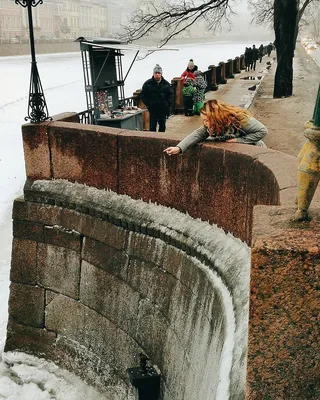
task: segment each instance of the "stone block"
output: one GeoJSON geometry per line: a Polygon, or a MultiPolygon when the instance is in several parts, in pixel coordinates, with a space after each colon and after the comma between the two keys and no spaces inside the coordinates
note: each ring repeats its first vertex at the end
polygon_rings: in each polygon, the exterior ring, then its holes
{"type": "Polygon", "coordinates": [[[45,204],[30,202],[26,201],[22,198],[19,198],[14,201],[13,210],[13,220],[30,221],[50,225],[60,225],[61,221],[61,208],[45,204]]]}
{"type": "Polygon", "coordinates": [[[44,244],[39,244],[38,247],[37,261],[38,269],[38,283],[46,288],[69,296],[75,299],[79,299],[80,271],[80,254],[72,250],[61,247],[44,244]]]}
{"type": "Polygon", "coordinates": [[[247,375],[247,398],[251,400],[263,398],[291,399],[295,400],[320,398],[320,331],[319,326],[320,304],[319,278],[320,268],[320,253],[319,249],[320,231],[320,213],[314,210],[313,219],[308,222],[293,222],[295,208],[257,206],[254,211],[253,241],[251,271],[251,284],[249,326],[248,370],[247,375]]]}
{"type": "Polygon", "coordinates": [[[45,293],[45,306],[46,306],[55,298],[60,294],[55,292],[54,292],[50,290],[46,290],[45,293]]]}
{"type": "Polygon", "coordinates": [[[128,244],[126,250],[129,256],[154,264],[160,267],[162,267],[167,246],[163,240],[146,235],[133,232],[130,232],[128,238],[128,244]]]}
{"type": "Polygon", "coordinates": [[[37,244],[35,241],[27,240],[23,240],[15,238],[14,237],[12,247],[11,265],[10,274],[10,280],[14,282],[30,284],[35,286],[37,279],[37,268],[36,264],[37,244]]]}
{"type": "Polygon", "coordinates": [[[158,268],[154,264],[135,259],[131,259],[129,264],[127,281],[131,287],[140,292],[143,297],[147,298],[151,301],[156,304],[160,311],[166,316],[168,312],[171,298],[173,292],[177,281],[173,276],[158,268]]]}
{"type": "Polygon", "coordinates": [[[147,299],[142,299],[139,304],[137,319],[138,324],[135,338],[137,342],[141,346],[152,361],[152,363],[158,365],[161,370],[162,370],[165,361],[163,351],[167,338],[171,331],[170,323],[160,311],[156,305],[147,299]]]}
{"type": "Polygon", "coordinates": [[[15,322],[40,328],[44,327],[44,289],[39,287],[35,286],[26,285],[12,282],[10,286],[9,309],[9,314],[11,319],[15,322]]]}
{"type": "Polygon", "coordinates": [[[128,232],[122,228],[115,226],[109,222],[105,221],[93,216],[82,214],[76,211],[64,209],[62,213],[62,225],[64,228],[72,230],[73,229],[79,232],[83,235],[101,242],[106,244],[116,249],[120,250],[125,249],[128,232]]]}
{"type": "Polygon", "coordinates": [[[96,125],[85,125],[73,123],[55,122],[50,125],[48,130],[50,141],[51,157],[52,155],[53,177],[56,179],[66,179],[72,182],[84,183],[97,188],[108,188],[115,191],[117,187],[117,135],[119,131],[96,125]]]}
{"type": "Polygon", "coordinates": [[[85,238],[83,247],[82,252],[82,258],[92,264],[99,267],[113,275],[118,276],[124,279],[127,277],[127,272],[129,259],[127,255],[124,251],[120,251],[113,248],[103,243],[89,238],[85,238]]]}
{"type": "Polygon", "coordinates": [[[85,306],[81,303],[59,294],[46,308],[46,328],[55,332],[60,336],[68,338],[70,346],[76,347],[78,343],[87,351],[97,355],[103,362],[107,363],[115,374],[123,379],[127,380],[126,368],[136,363],[135,358],[142,350],[132,338],[103,316],[85,306]]]}
{"type": "Polygon", "coordinates": [[[13,236],[17,238],[35,241],[38,242],[43,242],[44,240],[44,225],[40,223],[34,222],[24,221],[20,221],[14,220],[13,223],[13,236]]]}
{"type": "Polygon", "coordinates": [[[62,209],[61,218],[61,226],[64,228],[68,230],[73,230],[82,233],[83,227],[85,223],[87,216],[87,215],[77,211],[73,209],[64,208],[62,209]]]}
{"type": "Polygon", "coordinates": [[[47,330],[19,324],[15,322],[11,319],[9,319],[7,330],[7,335],[5,347],[4,351],[19,351],[29,353],[43,357],[47,352],[49,348],[54,349],[55,345],[56,337],[55,333],[47,330]]]}
{"type": "Polygon", "coordinates": [[[83,260],[81,270],[80,299],[82,303],[106,317],[120,328],[134,337],[135,329],[136,331],[138,306],[140,297],[139,292],[132,289],[127,283],[103,270],[88,263],[83,260]]]}
{"type": "Polygon", "coordinates": [[[26,124],[22,126],[22,132],[24,153],[26,172],[27,178],[31,180],[44,179],[51,179],[50,152],[47,131],[50,122],[44,122],[40,124],[26,124]]]}
{"type": "Polygon", "coordinates": [[[81,248],[81,237],[78,232],[66,230],[60,227],[54,226],[55,227],[50,226],[50,227],[46,226],[44,229],[45,242],[52,245],[66,248],[75,251],[79,253],[81,248]]]}

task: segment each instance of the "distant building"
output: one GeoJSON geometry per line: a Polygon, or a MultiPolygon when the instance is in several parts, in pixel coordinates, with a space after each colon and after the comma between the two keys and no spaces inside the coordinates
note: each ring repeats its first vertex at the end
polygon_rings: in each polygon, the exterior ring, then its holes
{"type": "MultiPolygon", "coordinates": [[[[35,39],[63,38],[76,38],[79,36],[98,37],[107,36],[116,36],[121,30],[121,25],[124,25],[127,18],[131,11],[131,8],[123,5],[115,0],[46,0],[41,4],[32,8],[32,11],[35,39]]],[[[1,41],[23,40],[29,37],[27,12],[26,8],[14,3],[14,0],[0,0],[0,37],[1,41]]]]}

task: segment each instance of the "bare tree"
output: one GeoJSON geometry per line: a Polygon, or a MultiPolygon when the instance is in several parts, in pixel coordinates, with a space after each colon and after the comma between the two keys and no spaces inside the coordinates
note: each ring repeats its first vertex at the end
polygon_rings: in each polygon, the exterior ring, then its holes
{"type": "Polygon", "coordinates": [[[166,1],[157,3],[157,0],[150,0],[149,2],[138,5],[136,10],[132,15],[130,22],[126,28],[125,38],[130,42],[152,35],[158,35],[160,48],[171,40],[198,22],[205,22],[207,31],[215,31],[221,27],[221,22],[224,21],[230,22],[228,18],[233,12],[229,5],[229,0],[210,0],[205,2],[197,3],[192,0],[179,0],[175,2],[166,1]]]}
{"type": "MultiPolygon", "coordinates": [[[[263,24],[268,26],[271,28],[273,27],[274,17],[274,0],[248,0],[249,7],[252,11],[252,23],[260,27],[263,24]]],[[[303,16],[310,3],[320,3],[320,0],[304,0],[302,1],[298,0],[298,12],[296,22],[295,39],[296,41],[299,31],[299,27],[302,23],[304,26],[303,16]]]]}
{"type": "Polygon", "coordinates": [[[275,41],[277,57],[277,67],[275,76],[273,97],[276,98],[292,96],[293,90],[293,62],[296,34],[296,21],[298,13],[298,0],[274,0],[274,23],[275,41]]]}
{"type": "MultiPolygon", "coordinates": [[[[142,3],[132,15],[130,23],[126,30],[126,39],[131,42],[142,38],[152,34],[161,34],[160,47],[166,44],[173,38],[200,21],[205,21],[207,25],[207,30],[214,31],[221,27],[221,21],[228,21],[228,18],[233,12],[230,6],[231,0],[208,0],[204,2],[200,0],[166,0],[162,3],[161,0],[147,0],[147,2],[142,3]]],[[[277,60],[277,67],[274,86],[274,97],[286,97],[292,95],[293,68],[292,67],[297,30],[298,4],[299,0],[263,0],[264,5],[268,5],[264,15],[261,7],[261,17],[269,18],[273,17],[273,21],[276,40],[277,60]]],[[[320,1],[320,0],[305,0],[299,12],[303,13],[308,4],[312,1],[320,1]]],[[[262,0],[250,0],[257,3],[262,0]]]]}

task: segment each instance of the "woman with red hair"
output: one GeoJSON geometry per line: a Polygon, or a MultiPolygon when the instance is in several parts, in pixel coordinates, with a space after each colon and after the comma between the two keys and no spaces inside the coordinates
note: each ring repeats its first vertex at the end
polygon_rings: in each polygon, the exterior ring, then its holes
{"type": "Polygon", "coordinates": [[[268,132],[267,128],[260,122],[251,116],[247,110],[228,104],[222,101],[214,100],[210,100],[204,104],[200,111],[203,123],[200,127],[191,133],[180,142],[177,146],[169,147],[164,150],[168,155],[183,153],[192,146],[205,140],[218,142],[239,143],[261,146],[262,147],[267,147],[262,140],[268,132]]]}

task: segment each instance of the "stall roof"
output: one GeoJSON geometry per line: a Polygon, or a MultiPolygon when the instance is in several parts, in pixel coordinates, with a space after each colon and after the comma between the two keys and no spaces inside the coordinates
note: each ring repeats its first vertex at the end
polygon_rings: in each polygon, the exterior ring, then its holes
{"type": "Polygon", "coordinates": [[[129,43],[121,41],[116,39],[110,38],[90,38],[78,37],[74,42],[80,42],[84,44],[94,47],[98,47],[108,49],[130,50],[141,51],[151,52],[158,51],[165,51],[169,50],[173,51],[177,51],[180,49],[166,48],[161,48],[154,46],[147,46],[129,43]]]}

